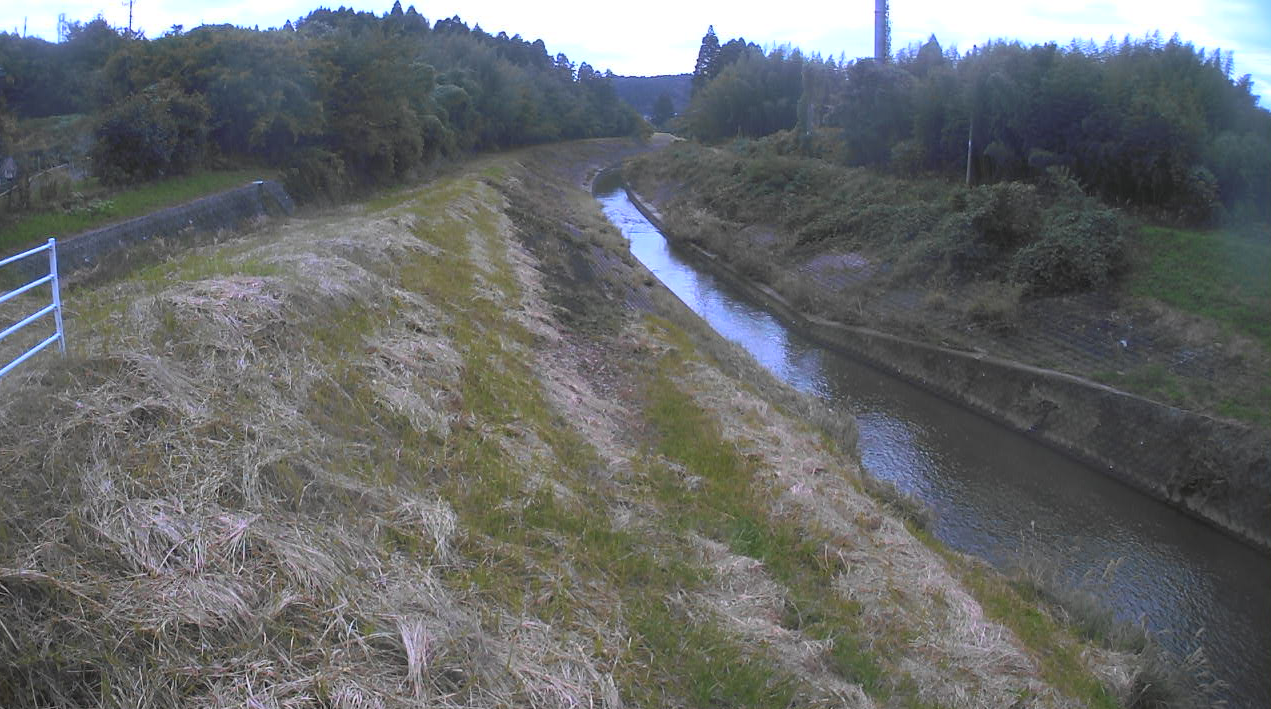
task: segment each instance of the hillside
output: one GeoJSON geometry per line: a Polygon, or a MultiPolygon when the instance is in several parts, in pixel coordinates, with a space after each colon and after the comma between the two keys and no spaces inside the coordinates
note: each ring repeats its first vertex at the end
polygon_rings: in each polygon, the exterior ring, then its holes
{"type": "Polygon", "coordinates": [[[651,116],[654,112],[654,105],[661,93],[666,93],[671,100],[675,113],[681,114],[688,107],[691,91],[691,74],[680,74],[676,75],[644,76],[613,76],[611,82],[618,97],[634,108],[641,116],[651,116]]]}
{"type": "Polygon", "coordinates": [[[634,261],[581,185],[594,170],[640,148],[626,141],[591,141],[490,156],[425,185],[189,251],[109,284],[72,288],[67,300],[72,357],[43,359],[4,382],[0,419],[0,704],[7,706],[764,706],[1114,706],[1153,684],[1135,658],[1080,644],[1055,619],[986,567],[942,549],[860,475],[853,424],[779,384],[747,356],[717,338],[634,261]]]}

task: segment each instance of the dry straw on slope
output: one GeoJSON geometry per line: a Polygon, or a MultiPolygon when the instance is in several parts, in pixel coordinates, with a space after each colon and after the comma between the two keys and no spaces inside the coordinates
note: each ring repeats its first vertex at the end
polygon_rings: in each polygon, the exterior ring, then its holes
{"type": "Polygon", "coordinates": [[[438,579],[456,558],[457,519],[448,503],[416,484],[379,480],[367,468],[370,432],[339,428],[340,407],[363,403],[336,399],[322,404],[334,410],[314,413],[322,392],[349,392],[338,377],[360,381],[378,402],[435,445],[443,445],[455,420],[459,358],[438,326],[451,316],[395,282],[399,263],[436,248],[415,236],[411,217],[370,219],[354,213],[315,222],[297,222],[251,241],[181,257],[175,268],[77,295],[79,354],[9,385],[0,410],[0,700],[3,706],[385,706],[615,705],[616,690],[581,651],[527,618],[494,612],[438,579]],[[416,554],[384,546],[385,535],[421,541],[416,554]],[[365,333],[343,325],[359,318],[365,333]]]}

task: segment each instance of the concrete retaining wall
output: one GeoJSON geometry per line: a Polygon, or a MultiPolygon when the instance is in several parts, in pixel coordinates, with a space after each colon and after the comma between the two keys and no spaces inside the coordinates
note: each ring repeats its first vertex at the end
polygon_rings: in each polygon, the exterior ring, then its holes
{"type": "MultiPolygon", "coordinates": [[[[279,182],[266,181],[250,184],[122,222],[92,230],[58,242],[59,272],[64,275],[80,269],[94,266],[106,256],[134,244],[156,237],[172,237],[184,233],[235,227],[255,217],[266,215],[292,214],[295,210],[295,204],[279,182]]],[[[38,263],[31,266],[38,270],[38,263]]]]}
{"type": "MultiPolygon", "coordinates": [[[[1000,359],[909,340],[865,328],[848,326],[803,314],[768,287],[750,281],[715,256],[680,239],[702,264],[759,300],[795,329],[822,345],[866,361],[1043,442],[1267,552],[1271,552],[1271,435],[1247,426],[1178,409],[1075,376],[1000,359]]],[[[633,204],[671,239],[657,210],[628,189],[633,204]]]]}

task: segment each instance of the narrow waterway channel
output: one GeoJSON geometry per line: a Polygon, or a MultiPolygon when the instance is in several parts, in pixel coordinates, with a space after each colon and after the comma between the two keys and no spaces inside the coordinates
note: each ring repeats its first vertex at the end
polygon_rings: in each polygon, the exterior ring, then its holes
{"type": "Polygon", "coordinates": [[[1181,654],[1202,646],[1215,675],[1229,686],[1224,693],[1231,707],[1271,707],[1271,560],[1176,511],[1019,434],[887,374],[812,343],[680,254],[630,201],[620,185],[608,184],[595,191],[606,215],[630,241],[630,251],[676,295],[723,336],[745,347],[759,362],[792,385],[852,412],[859,422],[861,459],[869,471],[916,495],[937,512],[935,535],[950,546],[1006,567],[1027,554],[1042,561],[1069,583],[1088,583],[1121,620],[1145,623],[1171,651],[1181,654]]]}

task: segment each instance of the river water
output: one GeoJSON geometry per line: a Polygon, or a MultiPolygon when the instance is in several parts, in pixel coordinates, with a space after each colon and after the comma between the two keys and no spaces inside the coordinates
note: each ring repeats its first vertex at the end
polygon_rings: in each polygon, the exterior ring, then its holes
{"type": "Polygon", "coordinates": [[[861,459],[868,471],[919,497],[938,513],[933,533],[952,548],[979,556],[1002,568],[1025,556],[1041,560],[1067,583],[1088,584],[1121,620],[1144,623],[1168,649],[1181,655],[1202,646],[1215,675],[1228,685],[1223,694],[1232,707],[1271,707],[1271,560],[1176,511],[1019,434],[869,366],[812,343],[708,273],[697,269],[638,211],[621,188],[596,193],[606,215],[629,239],[631,252],[676,295],[723,336],[745,347],[758,361],[788,383],[853,413],[859,422],[861,459]]]}

